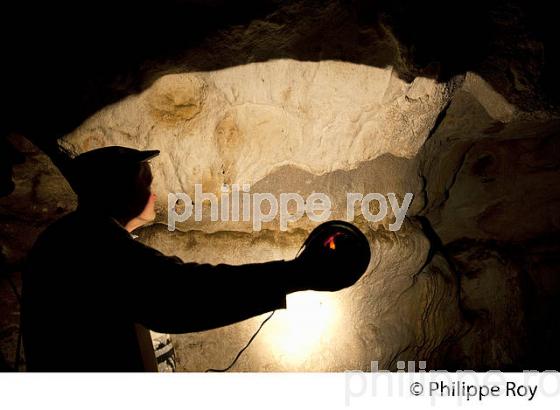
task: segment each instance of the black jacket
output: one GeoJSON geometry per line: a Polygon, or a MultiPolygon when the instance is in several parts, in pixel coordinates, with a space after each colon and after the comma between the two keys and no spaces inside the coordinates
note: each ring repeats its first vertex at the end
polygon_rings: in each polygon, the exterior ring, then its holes
{"type": "Polygon", "coordinates": [[[136,371],[144,369],[134,324],[139,323],[150,329],[165,333],[181,333],[206,330],[237,322],[276,309],[285,308],[286,285],[290,262],[280,261],[236,266],[184,263],[178,257],[168,256],[133,239],[131,235],[112,218],[93,215],[83,211],[77,211],[63,217],[45,230],[38,239],[29,255],[28,266],[23,275],[22,328],[27,367],[31,371],[136,371]]]}

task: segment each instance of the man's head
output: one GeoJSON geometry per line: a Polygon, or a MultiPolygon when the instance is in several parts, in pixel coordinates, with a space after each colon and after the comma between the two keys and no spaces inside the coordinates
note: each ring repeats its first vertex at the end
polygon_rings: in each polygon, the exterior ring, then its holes
{"type": "Polygon", "coordinates": [[[110,146],[86,152],[74,158],[71,162],[69,180],[78,197],[79,207],[88,211],[113,217],[130,231],[135,228],[154,219],[155,215],[154,207],[155,197],[151,192],[152,174],[148,160],[158,155],[159,151],[144,151],[118,146],[110,146]]]}

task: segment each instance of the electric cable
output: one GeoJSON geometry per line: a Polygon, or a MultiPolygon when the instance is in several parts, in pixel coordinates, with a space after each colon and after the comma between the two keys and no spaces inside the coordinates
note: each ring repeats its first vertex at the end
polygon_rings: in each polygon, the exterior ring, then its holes
{"type": "Polygon", "coordinates": [[[263,321],[255,332],[246,344],[238,353],[232,362],[226,368],[220,369],[209,368],[204,372],[226,372],[232,368],[245,350],[247,349],[256,337],[267,321],[271,319],[275,312],[276,311],[272,311],[269,316],[265,319],[263,321]]]}
{"type": "MultiPolygon", "coordinates": [[[[224,368],[220,369],[209,368],[204,372],[226,372],[232,368],[245,350],[247,349],[256,337],[267,321],[271,319],[275,312],[276,311],[272,311],[270,315],[266,318],[265,318],[256,331],[251,337],[244,347],[238,352],[236,356],[230,364],[230,365],[224,368]]],[[[296,255],[296,259],[300,254],[303,249],[310,240],[306,240],[301,246],[296,255]]]]}
{"type": "MultiPolygon", "coordinates": [[[[271,319],[275,312],[276,311],[272,311],[270,315],[266,318],[265,318],[256,331],[251,337],[244,347],[239,351],[229,366],[221,369],[217,369],[211,368],[205,370],[205,372],[226,372],[232,368],[236,363],[245,350],[249,347],[258,334],[266,323],[268,321],[271,319]]],[[[320,232],[322,232],[324,227],[319,226],[319,229],[315,229],[308,237],[301,246],[296,254],[296,258],[299,257],[302,251],[320,232]]]]}

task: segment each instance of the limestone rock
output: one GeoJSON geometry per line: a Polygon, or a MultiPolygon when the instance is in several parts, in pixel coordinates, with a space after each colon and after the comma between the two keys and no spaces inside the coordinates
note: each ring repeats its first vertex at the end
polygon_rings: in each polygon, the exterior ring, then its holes
{"type": "Polygon", "coordinates": [[[159,208],[165,210],[168,192],[184,192],[194,197],[194,184],[202,184],[204,192],[219,193],[223,184],[256,183],[281,166],[293,166],[317,175],[356,168],[362,163],[386,154],[407,158],[413,157],[425,141],[443,108],[447,105],[460,82],[439,83],[428,78],[417,78],[410,84],[396,77],[394,71],[333,61],[303,62],[282,60],[251,64],[208,73],[187,73],[164,76],[141,95],[128,98],[99,112],[61,141],[63,148],[75,155],[88,150],[108,145],[123,145],[138,148],[160,149],[162,153],[153,163],[156,193],[160,199],[159,208]]]}
{"type": "MultiPolygon", "coordinates": [[[[357,222],[366,233],[372,247],[373,257],[368,272],[354,287],[338,292],[299,292],[287,297],[288,309],[275,314],[236,365],[234,371],[342,371],[349,368],[368,370],[372,361],[378,361],[380,368],[395,368],[397,358],[431,357],[438,348],[461,330],[462,319],[454,291],[456,283],[445,262],[438,258],[424,267],[430,245],[418,227],[408,223],[399,233],[367,230],[367,224],[357,222]]],[[[293,258],[307,233],[300,230],[289,234],[266,231],[255,233],[224,233],[205,234],[201,232],[177,233],[172,237],[162,225],[144,229],[139,239],[168,253],[176,254],[186,260],[215,263],[222,262],[236,264],[293,258]]],[[[184,370],[201,371],[211,368],[227,367],[267,314],[236,324],[209,331],[173,336],[179,368],[184,370]]]]}
{"type": "Polygon", "coordinates": [[[25,159],[23,163],[14,166],[14,174],[15,190],[9,196],[0,198],[0,212],[4,216],[0,224],[0,239],[3,253],[9,263],[18,263],[22,261],[37,236],[47,225],[76,207],[76,197],[66,180],[52,162],[51,159],[21,135],[14,135],[10,140],[17,149],[24,155],[25,159]]]}
{"type": "MultiPolygon", "coordinates": [[[[76,205],[74,196],[51,161],[112,144],[162,151],[152,162],[159,217],[155,224],[139,230],[139,240],[188,261],[241,263],[292,258],[315,223],[304,217],[282,233],[274,220],[255,233],[250,222],[185,221],[173,233],[166,230],[168,192],[193,193],[195,183],[202,183],[205,192],[220,193],[224,184],[249,183],[253,192],[309,194],[322,191],[332,199],[332,219],[345,219],[347,192],[394,194],[400,199],[408,192],[415,194],[400,231],[388,231],[393,214],[375,223],[366,221],[358,208],[354,220],[371,241],[373,258],[366,275],[352,288],[336,293],[305,292],[288,297],[288,310],[276,313],[233,369],[245,371],[342,370],[368,369],[373,359],[383,368],[395,369],[399,360],[427,361],[427,369],[559,369],[560,307],[558,215],[560,173],[558,91],[557,36],[543,17],[548,11],[539,4],[535,10],[519,2],[473,2],[457,14],[439,2],[393,2],[289,0],[246,11],[236,2],[211,2],[203,20],[182,2],[167,2],[146,12],[145,20],[130,19],[129,10],[113,17],[119,30],[103,27],[107,37],[81,49],[52,37],[55,24],[48,18],[49,27],[20,53],[7,52],[8,69],[6,129],[25,133],[48,154],[20,139],[13,142],[28,161],[14,167],[15,191],[0,200],[1,256],[10,263],[21,261],[41,229],[76,205]],[[122,28],[125,18],[149,29],[144,32],[122,28]],[[31,104],[30,96],[44,98],[49,104],[31,104]],[[44,50],[48,50],[49,64],[38,65],[44,50]],[[222,20],[213,18],[225,9],[232,12],[222,20]],[[166,19],[157,13],[169,9],[166,19]]],[[[227,366],[266,316],[211,331],[173,336],[180,371],[196,371],[227,366]]],[[[3,194],[12,191],[9,165],[2,167],[3,194]]],[[[15,323],[9,322],[0,332],[13,347],[15,323]]],[[[71,19],[64,15],[62,39],[67,40],[71,19]]],[[[72,31],[79,38],[80,26],[72,31]]]]}

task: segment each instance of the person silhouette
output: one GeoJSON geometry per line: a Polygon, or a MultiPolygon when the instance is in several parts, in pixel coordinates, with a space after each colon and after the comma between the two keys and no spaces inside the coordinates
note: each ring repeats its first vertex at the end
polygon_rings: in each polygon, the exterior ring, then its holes
{"type": "Polygon", "coordinates": [[[29,254],[22,278],[22,323],[23,343],[28,371],[137,371],[154,370],[155,357],[147,357],[142,345],[148,335],[139,333],[139,326],[163,333],[181,333],[202,331],[234,323],[270,311],[286,308],[286,295],[292,292],[315,289],[333,291],[352,285],[366,270],[367,264],[359,266],[357,275],[343,275],[345,264],[355,256],[355,245],[341,243],[337,255],[321,256],[315,251],[303,252],[294,259],[237,265],[184,262],[176,256],[168,256],[134,239],[131,231],[155,219],[155,195],[151,193],[152,175],[149,160],[160,153],[156,150],[143,151],[119,146],[110,146],[86,152],[71,160],[67,177],[78,198],[78,208],[56,221],[40,234],[29,254]]]}

